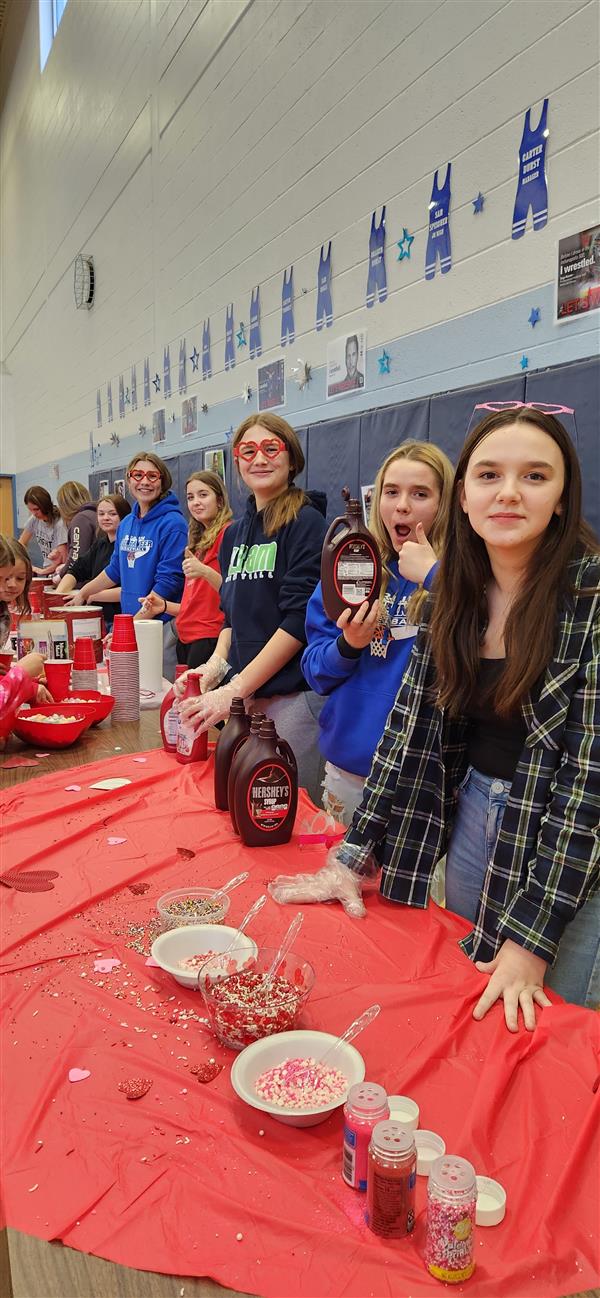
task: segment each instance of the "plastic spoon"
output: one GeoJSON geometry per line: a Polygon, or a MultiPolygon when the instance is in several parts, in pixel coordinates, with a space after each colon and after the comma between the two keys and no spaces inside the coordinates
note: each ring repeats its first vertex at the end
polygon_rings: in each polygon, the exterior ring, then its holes
{"type": "Polygon", "coordinates": [[[241,922],[230,944],[223,953],[223,955],[227,954],[236,944],[239,937],[245,930],[254,917],[257,915],[267,900],[267,895],[263,893],[254,903],[241,922]]]}
{"type": "MultiPolygon", "coordinates": [[[[352,1041],[360,1033],[379,1015],[381,1007],[379,1004],[374,1004],[361,1014],[358,1018],[353,1021],[345,1031],[318,1061],[321,1065],[327,1062],[329,1066],[332,1057],[342,1044],[352,1041]]],[[[315,1076],[315,1086],[318,1080],[315,1076]]]]}
{"type": "Polygon", "coordinates": [[[299,911],[292,921],[283,939],[270,968],[267,971],[263,985],[263,993],[268,990],[273,979],[285,956],[292,946],[303,922],[303,912],[299,911]]]}
{"type": "Polygon", "coordinates": [[[228,893],[247,880],[249,876],[249,872],[245,871],[236,876],[221,887],[215,890],[215,895],[218,896],[228,893]]]}

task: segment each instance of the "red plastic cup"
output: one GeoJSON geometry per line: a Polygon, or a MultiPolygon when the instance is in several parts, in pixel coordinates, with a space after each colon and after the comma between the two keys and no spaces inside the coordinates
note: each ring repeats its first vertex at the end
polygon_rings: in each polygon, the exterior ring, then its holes
{"type": "Polygon", "coordinates": [[[61,701],[69,691],[71,675],[73,664],[72,660],[54,659],[45,659],[44,670],[47,686],[55,702],[61,701]]]}
{"type": "Polygon", "coordinates": [[[137,643],[136,639],[133,619],[133,615],[125,614],[115,615],[113,623],[112,635],[110,647],[110,652],[133,652],[137,651],[137,643]]]}
{"type": "Polygon", "coordinates": [[[93,639],[90,637],[79,637],[75,639],[73,657],[73,670],[78,671],[96,671],[96,662],[93,639]]]}
{"type": "Polygon", "coordinates": [[[12,652],[0,652],[0,667],[4,673],[12,667],[14,661],[12,652]]]}

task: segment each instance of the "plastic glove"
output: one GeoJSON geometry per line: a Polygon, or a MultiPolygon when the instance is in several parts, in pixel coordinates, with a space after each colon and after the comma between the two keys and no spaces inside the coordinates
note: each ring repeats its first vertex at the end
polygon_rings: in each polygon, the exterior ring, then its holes
{"type": "Polygon", "coordinates": [[[329,851],[325,866],[315,874],[279,875],[268,886],[269,893],[279,904],[305,904],[317,901],[339,900],[347,914],[354,918],[362,918],[367,914],[362,899],[362,891],[364,883],[372,881],[375,876],[372,872],[364,875],[355,873],[340,861],[338,857],[339,847],[334,847],[329,851]]]}
{"type": "MultiPolygon", "coordinates": [[[[218,653],[213,653],[209,659],[200,667],[192,670],[200,679],[200,686],[202,694],[215,688],[224,677],[230,669],[230,665],[218,653]]],[[[181,699],[184,695],[189,672],[185,672],[177,678],[174,684],[175,696],[181,699]]]]}
{"type": "MultiPolygon", "coordinates": [[[[237,697],[244,697],[244,690],[241,677],[236,674],[227,685],[202,693],[200,697],[183,700],[180,705],[180,714],[183,721],[190,722],[194,730],[200,733],[215,725],[218,721],[225,720],[229,716],[232,700],[237,697]]],[[[178,680],[185,680],[184,675],[178,680]]]]}

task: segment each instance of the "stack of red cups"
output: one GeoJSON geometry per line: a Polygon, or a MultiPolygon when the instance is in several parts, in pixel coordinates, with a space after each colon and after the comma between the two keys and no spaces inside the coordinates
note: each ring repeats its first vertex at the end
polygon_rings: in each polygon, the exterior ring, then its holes
{"type": "Polygon", "coordinates": [[[71,688],[74,693],[79,689],[86,689],[98,690],[97,669],[93,641],[88,637],[79,637],[74,641],[73,664],[71,683],[71,688]]]}
{"type": "Polygon", "coordinates": [[[114,721],[129,721],[139,719],[140,709],[139,670],[139,657],[132,614],[117,614],[114,619],[110,649],[110,673],[111,693],[116,700],[112,715],[114,721]]]}

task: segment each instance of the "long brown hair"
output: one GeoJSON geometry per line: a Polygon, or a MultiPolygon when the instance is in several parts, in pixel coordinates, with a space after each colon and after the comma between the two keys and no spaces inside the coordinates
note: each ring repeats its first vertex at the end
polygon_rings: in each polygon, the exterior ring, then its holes
{"type": "Polygon", "coordinates": [[[41,511],[45,522],[50,523],[56,522],[60,516],[60,512],[46,489],[38,485],[34,485],[26,490],[24,497],[24,503],[36,505],[41,511]]]}
{"type": "Polygon", "coordinates": [[[186,491],[190,482],[195,481],[201,482],[212,490],[216,494],[218,507],[216,516],[207,527],[190,516],[188,533],[188,547],[200,560],[215,542],[221,531],[232,518],[232,513],[226,488],[221,478],[217,474],[207,470],[191,472],[186,482],[186,491]]]}
{"type": "MultiPolygon", "coordinates": [[[[138,462],[145,461],[150,462],[157,470],[160,474],[161,478],[161,496],[157,499],[162,499],[172,487],[172,476],[166,464],[159,456],[152,452],[140,452],[135,454],[127,466],[126,471],[126,477],[138,462]]],[[[152,501],[153,505],[158,501],[152,501]]]]}
{"type": "Polygon", "coordinates": [[[437,671],[437,703],[455,717],[465,712],[474,691],[479,665],[481,640],[487,620],[486,586],[493,574],[484,540],[474,531],[461,505],[461,495],[468,464],[477,446],[493,431],[516,424],[530,424],[550,436],[562,452],[565,480],[560,514],[554,514],[540,540],[506,620],[504,635],[507,662],[492,696],[494,710],[501,716],[508,716],[519,707],[552,658],[560,603],[571,593],[567,566],[574,557],[600,553],[599,542],[581,514],[581,472],[575,449],[563,425],[553,416],[530,407],[493,413],[485,417],[467,437],[457,465],[446,540],[437,581],[437,592],[430,623],[431,646],[437,671]]]}
{"type": "MultiPolygon", "coordinates": [[[[439,505],[428,539],[437,557],[441,554],[444,543],[450,505],[454,475],[453,467],[444,452],[432,443],[413,440],[409,440],[393,450],[386,458],[377,473],[372,496],[369,518],[369,527],[377,540],[383,563],[382,583],[380,591],[380,599],[384,597],[391,575],[390,562],[397,557],[388,532],[381,519],[380,504],[385,475],[392,464],[399,459],[426,464],[433,471],[439,490],[439,505]]],[[[418,623],[423,602],[427,597],[427,591],[421,586],[411,594],[407,609],[407,619],[413,623],[418,623]]]]}
{"type": "MultiPolygon", "coordinates": [[[[24,589],[16,602],[16,606],[19,613],[29,615],[31,611],[28,594],[33,575],[31,559],[25,547],[17,540],[0,534],[0,567],[13,567],[19,561],[24,564],[26,572],[26,579],[24,589]]],[[[8,606],[5,601],[0,600],[0,618],[4,618],[7,614],[8,606]]]]}
{"type": "MultiPolygon", "coordinates": [[[[110,503],[119,515],[119,521],[131,513],[131,507],[128,501],[118,492],[110,494],[103,494],[99,499],[97,503],[97,508],[104,502],[110,503]]],[[[106,533],[99,525],[96,532],[97,538],[106,537],[106,533]]]]}
{"type": "Polygon", "coordinates": [[[248,429],[257,426],[278,437],[284,442],[289,454],[290,470],[288,485],[279,496],[268,502],[263,511],[263,524],[265,535],[272,536],[288,523],[293,522],[304,505],[310,503],[306,493],[294,485],[294,478],[304,469],[305,459],[298,437],[292,427],[281,416],[268,412],[249,415],[238,428],[234,436],[232,446],[234,450],[248,429]]]}

